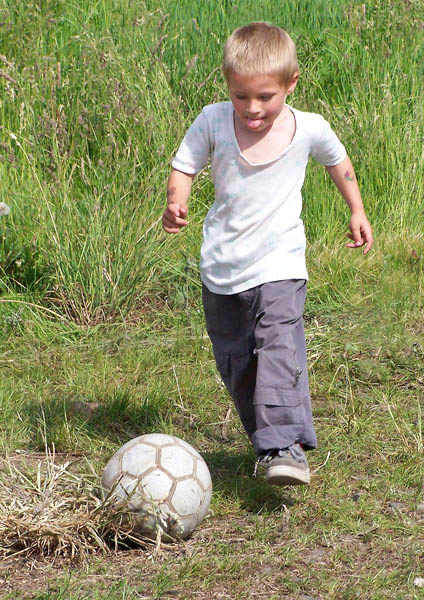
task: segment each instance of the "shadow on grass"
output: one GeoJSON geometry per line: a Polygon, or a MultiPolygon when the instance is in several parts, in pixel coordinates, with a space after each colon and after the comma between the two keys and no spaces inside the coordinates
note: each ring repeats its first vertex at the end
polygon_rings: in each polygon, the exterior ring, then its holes
{"type": "Polygon", "coordinates": [[[282,510],[283,506],[289,507],[294,505],[296,501],[288,488],[273,487],[266,483],[263,470],[259,469],[256,477],[253,477],[255,459],[253,453],[233,454],[226,450],[202,454],[211,472],[215,493],[238,502],[243,509],[256,513],[268,513],[282,510]]]}
{"type": "Polygon", "coordinates": [[[47,446],[54,446],[57,451],[86,453],[95,444],[101,443],[107,447],[118,449],[121,444],[135,437],[145,434],[160,431],[166,432],[166,409],[163,398],[155,396],[139,399],[130,390],[120,389],[111,394],[93,398],[75,399],[52,398],[48,401],[37,403],[27,403],[21,413],[30,437],[32,447],[41,451],[47,446]]]}

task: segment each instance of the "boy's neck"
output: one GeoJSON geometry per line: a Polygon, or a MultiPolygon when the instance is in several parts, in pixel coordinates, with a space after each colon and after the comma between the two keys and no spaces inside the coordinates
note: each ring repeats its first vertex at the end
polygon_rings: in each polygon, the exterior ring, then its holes
{"type": "Polygon", "coordinates": [[[285,104],[279,115],[272,123],[269,127],[260,131],[251,131],[243,124],[234,111],[233,115],[234,129],[239,148],[244,157],[250,162],[258,164],[268,162],[279,156],[290,144],[296,132],[296,121],[293,111],[285,104]]]}

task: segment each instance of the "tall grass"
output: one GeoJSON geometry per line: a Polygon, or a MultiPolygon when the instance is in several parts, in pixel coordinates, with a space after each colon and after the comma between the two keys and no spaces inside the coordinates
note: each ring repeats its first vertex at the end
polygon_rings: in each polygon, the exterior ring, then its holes
{"type": "MultiPolygon", "coordinates": [[[[169,162],[187,127],[204,104],[226,99],[226,90],[219,68],[223,42],[233,28],[254,19],[269,20],[289,29],[297,43],[301,68],[300,83],[291,102],[300,109],[322,113],[333,125],[353,158],[369,215],[377,230],[421,232],[423,188],[423,106],[420,94],[423,77],[423,7],[421,2],[288,2],[218,1],[195,5],[191,2],[108,0],[87,2],[1,0],[0,83],[3,90],[0,106],[0,196],[11,205],[11,213],[0,222],[0,292],[10,298],[40,303],[79,323],[89,324],[113,319],[127,313],[147,297],[165,297],[174,291],[174,275],[181,267],[180,247],[188,258],[197,256],[201,233],[201,222],[213,199],[211,186],[206,177],[197,180],[192,201],[190,231],[171,241],[161,232],[160,221],[169,162]]],[[[342,239],[347,219],[346,210],[322,169],[312,164],[304,189],[305,205],[304,216],[309,240],[331,247],[342,239]]]]}

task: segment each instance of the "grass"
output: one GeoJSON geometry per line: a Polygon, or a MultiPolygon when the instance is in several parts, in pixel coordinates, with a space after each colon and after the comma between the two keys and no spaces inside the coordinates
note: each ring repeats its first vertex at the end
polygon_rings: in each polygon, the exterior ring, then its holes
{"type": "MultiPolygon", "coordinates": [[[[223,0],[202,3],[201,10],[191,2],[100,0],[90,4],[77,0],[0,1],[0,197],[12,210],[0,219],[0,444],[2,456],[16,464],[35,485],[46,447],[61,461],[79,459],[83,477],[92,477],[88,462],[99,475],[114,450],[134,436],[153,431],[176,434],[200,449],[210,468],[214,484],[211,514],[188,541],[153,551],[128,545],[107,556],[95,552],[84,562],[7,556],[4,537],[1,541],[4,559],[0,565],[0,598],[55,599],[107,598],[256,599],[423,599],[415,580],[423,576],[423,352],[423,115],[422,100],[424,11],[419,1],[279,3],[223,0]],[[203,218],[214,194],[206,171],[195,180],[188,230],[172,239],[161,232],[160,222],[169,163],[186,128],[203,105],[227,98],[219,66],[222,42],[233,28],[256,18],[284,25],[297,41],[302,74],[292,103],[300,109],[320,112],[330,120],[351,154],[378,242],[366,259],[343,248],[348,214],[323,169],[311,163],[304,189],[310,280],[306,316],[311,391],[320,446],[310,457],[314,483],[307,489],[269,489],[261,477],[252,480],[254,457],[226,393],[218,379],[202,316],[197,262],[203,218]]],[[[0,480],[19,499],[19,482],[2,470],[0,480]]]]}
{"type": "MultiPolygon", "coordinates": [[[[379,233],[390,227],[420,233],[423,166],[416,149],[421,147],[423,112],[419,89],[422,78],[422,10],[419,3],[391,2],[390,9],[378,3],[365,4],[334,2],[331,11],[316,0],[300,13],[296,4],[264,2],[260,7],[249,1],[206,3],[200,16],[189,3],[97,2],[89,9],[77,0],[67,4],[60,0],[40,3],[2,3],[0,10],[4,23],[1,44],[4,96],[0,110],[2,159],[0,192],[9,202],[13,211],[2,223],[2,292],[43,300],[77,323],[91,325],[124,316],[149,294],[157,297],[169,293],[162,283],[175,276],[179,263],[169,258],[181,244],[164,238],[159,224],[168,164],[186,128],[204,104],[226,98],[225,86],[218,68],[224,38],[235,26],[253,18],[281,22],[292,32],[299,49],[301,80],[292,101],[299,109],[319,111],[329,119],[347,146],[355,164],[370,217],[379,233]],[[407,39],[416,39],[417,43],[407,45],[407,39]]],[[[323,170],[313,164],[304,188],[306,228],[310,241],[332,246],[339,241],[347,213],[323,170]]],[[[207,178],[200,177],[196,183],[191,210],[191,231],[183,239],[186,256],[197,257],[202,220],[213,193],[207,178]]]]}

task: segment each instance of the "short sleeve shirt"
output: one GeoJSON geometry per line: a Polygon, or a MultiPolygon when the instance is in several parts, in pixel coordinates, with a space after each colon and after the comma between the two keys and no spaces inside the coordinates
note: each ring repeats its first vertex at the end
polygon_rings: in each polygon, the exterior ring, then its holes
{"type": "Polygon", "coordinates": [[[346,156],[345,148],[324,118],[317,114],[303,112],[288,106],[295,116],[296,127],[292,141],[282,153],[266,163],[252,163],[240,151],[234,129],[234,110],[230,101],[206,106],[188,130],[172,163],[173,168],[189,174],[197,174],[211,159],[211,172],[215,189],[215,200],[204,221],[200,265],[201,279],[209,290],[218,294],[234,294],[267,282],[288,279],[308,279],[305,258],[306,241],[301,217],[302,203],[301,191],[309,155],[325,166],[333,166],[343,161],[346,156]]]}

